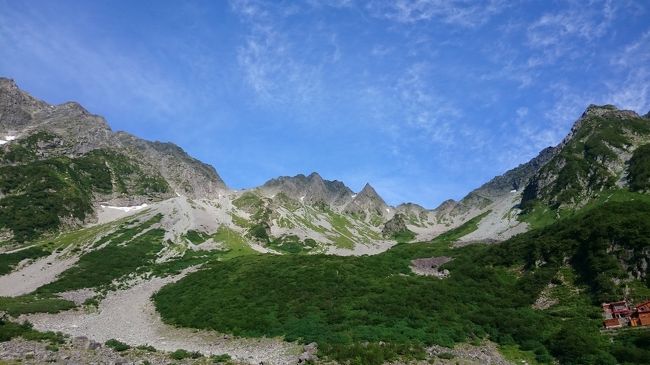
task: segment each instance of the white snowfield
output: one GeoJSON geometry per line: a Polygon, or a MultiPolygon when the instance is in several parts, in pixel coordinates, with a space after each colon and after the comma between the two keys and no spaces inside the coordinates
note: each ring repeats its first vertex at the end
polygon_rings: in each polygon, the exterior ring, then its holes
{"type": "Polygon", "coordinates": [[[130,215],[140,211],[149,206],[145,203],[145,204],[134,206],[120,206],[100,205],[100,207],[97,211],[97,222],[94,224],[102,224],[114,221],[130,215]]]}
{"type": "Polygon", "coordinates": [[[112,209],[119,210],[125,212],[129,212],[139,210],[147,207],[148,205],[145,203],[140,205],[134,206],[115,206],[101,205],[102,208],[107,209],[112,209]]]}
{"type": "Polygon", "coordinates": [[[14,140],[18,137],[17,136],[9,135],[8,135],[0,139],[0,145],[2,145],[14,140]]]}

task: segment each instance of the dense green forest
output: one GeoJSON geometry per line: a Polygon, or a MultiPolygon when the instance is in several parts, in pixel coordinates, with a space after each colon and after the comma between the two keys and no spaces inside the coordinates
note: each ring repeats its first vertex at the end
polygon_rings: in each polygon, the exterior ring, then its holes
{"type": "MultiPolygon", "coordinates": [[[[166,321],[176,325],[214,329],[244,336],[283,336],[289,340],[319,343],[323,353],[335,359],[362,364],[378,364],[398,356],[421,357],[424,346],[434,344],[452,346],[456,343],[489,339],[503,346],[515,346],[532,354],[539,363],[550,363],[554,358],[565,364],[645,364],[650,357],[648,331],[627,332],[623,335],[610,337],[600,332],[601,320],[599,306],[600,300],[620,298],[622,285],[614,285],[613,278],[628,280],[629,276],[622,264],[635,259],[617,253],[630,252],[641,254],[641,249],[650,247],[650,204],[638,201],[624,202],[608,202],[543,229],[529,232],[498,245],[474,245],[462,248],[451,248],[449,240],[441,239],[428,243],[405,243],[377,256],[341,257],[320,255],[246,256],[209,264],[207,268],[161,290],[155,297],[156,306],[166,321]],[[409,264],[413,258],[448,256],[455,259],[443,266],[452,273],[446,280],[411,274],[409,264]],[[560,303],[546,310],[533,309],[532,305],[549,283],[553,283],[560,303]]],[[[648,282],[630,281],[631,295],[635,300],[649,294],[648,282]]]]}

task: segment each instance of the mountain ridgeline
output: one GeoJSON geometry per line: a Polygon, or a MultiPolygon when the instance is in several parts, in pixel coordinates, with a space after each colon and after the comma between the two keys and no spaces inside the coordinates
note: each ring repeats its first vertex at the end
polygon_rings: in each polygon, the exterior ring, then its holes
{"type": "MultiPolygon", "coordinates": [[[[51,105],[36,99],[18,88],[12,80],[0,78],[0,210],[0,239],[9,242],[25,242],[63,230],[75,229],[89,223],[104,220],[105,206],[120,207],[151,205],[160,212],[162,202],[187,208],[180,200],[191,199],[191,215],[203,215],[213,223],[210,233],[193,218],[180,231],[177,226],[167,237],[175,241],[181,240],[186,232],[196,230],[210,235],[221,225],[237,232],[244,240],[266,246],[276,242],[290,242],[293,246],[315,241],[320,251],[353,250],[360,245],[371,251],[382,250],[390,244],[382,241],[427,240],[481,216],[475,230],[458,239],[462,242],[501,240],[551,222],[584,206],[613,190],[644,192],[649,189],[650,124],[647,117],[610,106],[589,106],[573,127],[569,135],[557,146],[543,149],[537,157],[487,182],[459,201],[448,200],[435,209],[426,209],[410,202],[391,208],[369,183],[356,194],[342,182],[325,180],[317,173],[271,179],[260,187],[246,191],[229,190],[214,168],[195,159],[173,144],[146,141],[124,132],[113,132],[103,118],[92,114],[75,102],[51,105]]],[[[304,248],[314,253],[312,246],[304,248]]]]}
{"type": "MultiPolygon", "coordinates": [[[[79,329],[55,321],[73,312],[91,322],[118,302],[115,298],[135,288],[153,288],[138,308],[129,308],[130,314],[151,311],[150,295],[164,323],[245,337],[265,337],[305,345],[303,355],[289,354],[290,362],[262,357],[263,363],[378,364],[417,361],[455,363],[458,344],[482,346],[489,340],[504,357],[503,363],[554,364],[650,364],[650,331],[641,328],[602,333],[601,302],[625,299],[634,304],[650,298],[650,113],[643,116],[609,105],[589,106],[560,144],[542,150],[535,158],[488,181],[458,201],[448,200],[431,210],[413,203],[389,206],[369,183],[356,193],[340,181],[323,179],[317,172],[275,178],[254,189],[229,189],[214,168],[193,158],[175,144],[147,141],[123,132],[113,132],[104,119],[71,102],[52,106],[20,90],[12,80],[0,78],[0,342],[19,336],[46,339],[59,336],[37,330],[60,330],[77,336],[79,329]],[[17,322],[20,317],[41,321],[38,329],[17,322]],[[77,306],[88,310],[55,314],[77,306]]],[[[120,339],[151,352],[151,344],[130,334],[120,339]]],[[[234,350],[236,363],[251,363],[253,358],[241,353],[239,343],[234,350]]],[[[115,317],[120,333],[133,325],[115,317]]],[[[219,334],[219,343],[229,338],[219,334]]]]}

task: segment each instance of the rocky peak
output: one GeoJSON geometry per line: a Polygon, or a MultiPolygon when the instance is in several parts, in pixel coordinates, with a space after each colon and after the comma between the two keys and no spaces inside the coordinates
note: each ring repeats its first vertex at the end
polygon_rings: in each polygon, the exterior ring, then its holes
{"type": "Polygon", "coordinates": [[[632,151],[649,139],[647,120],[639,116],[636,112],[628,110],[620,110],[611,105],[596,106],[591,104],[576,122],[570,132],[556,148],[553,158],[530,179],[522,194],[522,208],[531,209],[536,201],[548,205],[554,209],[573,209],[581,207],[603,190],[625,186],[624,181],[618,181],[620,176],[626,176],[629,165],[630,154],[625,150],[632,151]]]}
{"type": "Polygon", "coordinates": [[[438,206],[433,210],[437,212],[448,211],[454,208],[458,203],[458,202],[453,199],[448,199],[444,201],[438,206]]]}
{"type": "Polygon", "coordinates": [[[352,191],[340,181],[332,181],[323,179],[318,173],[313,172],[309,175],[299,174],[295,176],[284,176],[269,180],[259,189],[267,195],[274,195],[281,192],[293,199],[308,203],[325,203],[332,206],[342,205],[350,199],[352,195],[352,191]]]}
{"type": "Polygon", "coordinates": [[[0,131],[4,131],[19,132],[30,126],[34,123],[33,118],[33,114],[48,107],[48,105],[32,97],[18,88],[16,84],[13,80],[6,78],[0,78],[0,131]]]}
{"type": "Polygon", "coordinates": [[[419,214],[422,212],[426,212],[428,210],[418,204],[410,202],[406,202],[408,203],[403,203],[398,205],[395,209],[398,212],[412,213],[419,214]]]}
{"type": "Polygon", "coordinates": [[[496,198],[522,190],[526,185],[531,177],[542,167],[555,156],[558,150],[556,147],[547,147],[541,151],[538,155],[529,161],[514,168],[508,171],[503,174],[492,179],[477,189],[471,192],[480,196],[492,199],[496,198]]]}
{"type": "Polygon", "coordinates": [[[383,203],[383,200],[372,186],[368,183],[366,183],[362,189],[357,195],[354,199],[378,199],[382,201],[383,203]]]}
{"type": "Polygon", "coordinates": [[[217,196],[218,192],[227,188],[214,168],[191,157],[179,147],[173,144],[147,141],[123,132],[114,133],[104,118],[92,114],[77,102],[69,102],[54,106],[41,101],[19,89],[13,80],[0,77],[0,132],[15,132],[23,138],[42,131],[52,134],[65,141],[66,150],[62,152],[67,156],[80,156],[97,149],[109,149],[129,157],[144,171],[153,174],[160,174],[177,193],[196,198],[217,196]]]}
{"type": "Polygon", "coordinates": [[[3,91],[10,90],[18,90],[18,88],[14,80],[12,79],[7,78],[3,77],[0,77],[0,87],[3,91]]]}
{"type": "Polygon", "coordinates": [[[388,214],[389,210],[388,206],[375,190],[369,183],[366,183],[362,190],[356,195],[350,203],[346,206],[345,211],[349,213],[362,215],[375,214],[381,216],[388,214]]]}
{"type": "Polygon", "coordinates": [[[610,104],[600,105],[591,104],[586,109],[572,127],[569,133],[560,144],[557,148],[560,148],[567,144],[578,132],[586,123],[594,118],[603,117],[607,117],[617,119],[639,118],[640,117],[635,111],[618,109],[616,106],[610,104]]]}

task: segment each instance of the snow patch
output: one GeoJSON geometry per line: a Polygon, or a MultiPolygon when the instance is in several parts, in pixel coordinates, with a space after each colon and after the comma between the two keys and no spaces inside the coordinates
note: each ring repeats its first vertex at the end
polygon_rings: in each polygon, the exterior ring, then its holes
{"type": "Polygon", "coordinates": [[[354,194],[350,197],[353,198],[354,198],[358,195],[356,194],[354,194]]]}
{"type": "Polygon", "coordinates": [[[305,196],[301,196],[303,197],[300,197],[300,201],[303,202],[304,202],[305,196]]]}
{"type": "Polygon", "coordinates": [[[102,208],[119,210],[124,212],[128,212],[142,209],[148,206],[145,202],[144,204],[136,206],[128,206],[124,207],[114,206],[101,205],[102,208]]]}
{"type": "Polygon", "coordinates": [[[509,192],[511,193],[517,193],[517,191],[518,190],[514,189],[509,192]]]}
{"type": "Polygon", "coordinates": [[[0,140],[0,145],[3,145],[7,143],[16,139],[17,137],[18,136],[8,135],[1,139],[0,140]]]}

